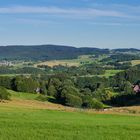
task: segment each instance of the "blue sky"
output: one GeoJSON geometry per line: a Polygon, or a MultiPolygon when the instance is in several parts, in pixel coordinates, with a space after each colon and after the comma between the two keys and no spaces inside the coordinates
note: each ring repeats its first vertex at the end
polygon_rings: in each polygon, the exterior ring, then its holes
{"type": "Polygon", "coordinates": [[[54,44],[69,45],[79,47],[88,47],[111,48],[140,48],[140,42],[139,44],[140,36],[140,0],[4,0],[0,2],[0,45],[7,45],[20,44],[24,45],[37,44],[54,44]]]}

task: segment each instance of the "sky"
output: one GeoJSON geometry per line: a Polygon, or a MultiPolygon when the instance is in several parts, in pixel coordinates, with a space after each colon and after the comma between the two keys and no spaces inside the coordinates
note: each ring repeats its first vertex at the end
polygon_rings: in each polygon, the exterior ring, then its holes
{"type": "Polygon", "coordinates": [[[110,48],[140,48],[140,0],[0,0],[0,45],[32,45],[49,44],[66,45],[78,47],[87,47],[110,48]]]}

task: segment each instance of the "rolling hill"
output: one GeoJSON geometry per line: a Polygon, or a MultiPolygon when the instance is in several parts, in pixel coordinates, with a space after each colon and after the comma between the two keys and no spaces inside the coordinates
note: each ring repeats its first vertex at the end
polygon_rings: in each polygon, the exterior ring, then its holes
{"type": "Polygon", "coordinates": [[[72,59],[76,58],[80,55],[95,54],[108,54],[109,52],[109,50],[107,49],[89,48],[79,48],[67,46],[53,45],[38,45],[28,46],[24,46],[20,45],[22,46],[0,46],[0,59],[17,60],[53,60],[68,59],[72,59]]]}

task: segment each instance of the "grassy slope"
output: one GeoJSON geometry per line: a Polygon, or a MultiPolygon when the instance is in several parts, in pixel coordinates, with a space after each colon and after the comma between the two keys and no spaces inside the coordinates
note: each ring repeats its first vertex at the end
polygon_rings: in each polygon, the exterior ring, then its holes
{"type": "Polygon", "coordinates": [[[22,99],[33,100],[38,99],[36,98],[40,95],[36,94],[28,93],[21,92],[17,92],[10,90],[7,91],[12,95],[12,99],[22,99]]]}
{"type": "Polygon", "coordinates": [[[95,114],[91,114],[76,112],[53,111],[45,110],[32,110],[12,108],[13,109],[1,108],[0,106],[0,139],[3,140],[39,140],[44,140],[42,139],[49,140],[86,140],[84,139],[91,140],[97,139],[100,140],[125,140],[123,139],[132,140],[139,140],[140,136],[139,129],[140,131],[140,117],[136,116],[127,116],[115,115],[95,114]]]}
{"type": "MultiPolygon", "coordinates": [[[[84,139],[91,140],[122,140],[126,139],[129,140],[139,140],[140,136],[139,129],[140,131],[140,116],[118,115],[90,113],[82,112],[78,111],[78,112],[59,111],[55,110],[49,110],[37,108],[36,104],[32,104],[34,107],[31,108],[19,106],[19,104],[12,106],[11,100],[10,103],[0,103],[0,140],[57,140],[86,140],[84,139]]],[[[18,93],[11,91],[12,95],[12,99],[20,99],[19,102],[26,102],[27,99],[30,99],[29,103],[35,99],[37,95],[28,95],[23,93],[19,93],[22,95],[17,95],[18,93]]],[[[46,103],[44,106],[50,105],[46,103]]]]}

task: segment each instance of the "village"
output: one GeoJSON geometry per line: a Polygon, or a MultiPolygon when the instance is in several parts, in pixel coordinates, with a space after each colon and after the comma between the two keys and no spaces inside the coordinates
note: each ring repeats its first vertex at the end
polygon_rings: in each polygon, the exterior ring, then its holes
{"type": "Polygon", "coordinates": [[[9,61],[4,60],[0,61],[0,66],[13,66],[14,64],[10,61],[9,61]]]}

